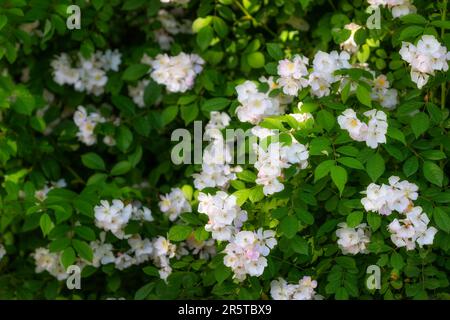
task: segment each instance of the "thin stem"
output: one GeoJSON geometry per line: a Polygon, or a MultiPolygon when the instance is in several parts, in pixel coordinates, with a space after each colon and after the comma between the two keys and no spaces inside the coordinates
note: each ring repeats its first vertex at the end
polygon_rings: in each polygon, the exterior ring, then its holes
{"type": "Polygon", "coordinates": [[[265,25],[257,21],[248,11],[239,1],[234,1],[234,2],[245,15],[245,16],[253,22],[255,26],[259,26],[266,30],[268,32],[273,36],[276,37],[277,35],[276,33],[271,30],[265,25]]]}

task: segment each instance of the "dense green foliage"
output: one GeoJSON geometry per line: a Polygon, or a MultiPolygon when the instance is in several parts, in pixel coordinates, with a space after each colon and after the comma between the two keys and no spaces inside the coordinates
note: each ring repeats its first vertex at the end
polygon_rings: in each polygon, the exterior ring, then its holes
{"type": "MultiPolygon", "coordinates": [[[[66,25],[68,1],[34,0],[2,0],[0,6],[0,241],[7,251],[0,261],[0,299],[101,299],[119,297],[142,299],[210,298],[270,299],[270,282],[280,276],[293,284],[306,275],[318,280],[316,291],[326,299],[449,299],[450,249],[450,193],[449,187],[450,127],[448,100],[450,72],[437,72],[421,90],[411,81],[410,66],[398,54],[403,41],[414,42],[424,34],[434,35],[445,47],[450,48],[450,21],[446,19],[447,1],[414,1],[418,13],[394,19],[387,8],[381,9],[381,29],[367,29],[367,1],[255,0],[192,0],[184,6],[183,19],[193,20],[192,33],[176,33],[167,53],[173,57],[181,52],[198,54],[206,61],[191,91],[172,93],[151,79],[145,89],[143,109],[137,106],[126,89],[148,76],[149,66],[140,62],[144,53],[151,57],[163,52],[155,37],[155,30],[161,29],[161,24],[156,18],[162,5],[159,0],[109,0],[73,1],[81,8],[81,29],[69,30],[66,25]],[[337,124],[337,118],[347,107],[361,112],[382,107],[371,98],[366,82],[372,76],[357,68],[342,71],[357,87],[356,93],[333,86],[331,95],[315,98],[305,89],[287,106],[290,114],[302,100],[302,111],[311,112],[315,123],[306,129],[282,115],[262,121],[261,126],[293,135],[309,149],[308,167],[296,174],[294,167],[284,170],[284,191],[267,196],[255,182],[256,170],[249,164],[228,189],[249,214],[243,229],[254,230],[261,228],[275,230],[278,243],[267,258],[268,265],[260,277],[249,277],[241,283],[233,282],[231,269],[223,265],[225,242],[217,242],[217,255],[207,261],[191,254],[171,259],[172,273],[165,282],[151,261],[122,270],[115,269],[113,264],[82,268],[82,290],[68,290],[65,281],[59,281],[46,272],[36,273],[32,254],[36,248],[49,246],[50,252],[61,253],[62,265],[67,266],[79,259],[92,260],[93,253],[89,243],[99,238],[100,230],[95,224],[94,208],[102,200],[122,199],[126,204],[137,199],[151,209],[155,221],[128,224],[125,232],[153,238],[162,234],[176,244],[193,234],[199,241],[211,237],[204,229],[208,217],[197,212],[198,191],[193,188],[192,174],[201,170],[199,165],[174,165],[171,160],[171,133],[178,128],[193,130],[193,120],[208,121],[211,111],[225,111],[232,117],[230,128],[250,128],[249,124],[238,121],[234,113],[238,105],[235,87],[244,81],[277,74],[278,61],[298,53],[312,59],[316,51],[335,51],[351,34],[343,27],[352,21],[364,27],[354,34],[359,49],[349,60],[354,66],[365,63],[378,74],[385,74],[399,94],[399,103],[394,110],[384,110],[388,116],[387,142],[373,149],[353,139],[337,124]],[[391,175],[419,185],[419,198],[413,203],[422,207],[438,231],[432,245],[407,251],[392,244],[387,226],[398,214],[387,216],[365,211],[360,201],[369,183],[386,183],[391,175]],[[64,51],[75,58],[78,52],[85,57],[109,49],[118,49],[123,57],[118,71],[109,71],[104,93],[97,96],[55,83],[50,62],[64,51]],[[336,227],[341,221],[353,227],[365,221],[372,231],[368,254],[343,255],[337,244],[336,227]],[[98,110],[104,118],[120,117],[120,124],[101,123],[94,129],[100,140],[91,147],[79,141],[73,113],[79,105],[98,110]],[[172,187],[182,187],[192,207],[192,213],[183,213],[176,222],[170,221],[159,209],[160,195],[170,192],[172,187]],[[366,268],[377,264],[381,269],[381,290],[368,290],[366,268]],[[67,186],[50,190],[43,201],[37,201],[35,194],[50,182],[65,179],[67,186]],[[108,145],[100,141],[106,136],[114,137],[115,145],[108,145]],[[44,99],[44,89],[55,96],[51,103],[44,99]],[[28,24],[40,21],[34,28],[28,24]]],[[[127,250],[128,242],[108,233],[106,239],[118,250],[127,250]]]]}

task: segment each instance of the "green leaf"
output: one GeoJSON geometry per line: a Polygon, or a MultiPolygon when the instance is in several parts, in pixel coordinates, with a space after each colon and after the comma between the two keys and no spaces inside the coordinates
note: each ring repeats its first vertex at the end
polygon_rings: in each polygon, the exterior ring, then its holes
{"type": "Polygon", "coordinates": [[[417,138],[422,134],[427,131],[430,125],[430,121],[428,115],[425,113],[421,112],[414,115],[411,121],[411,128],[413,132],[416,137],[417,138]]]}
{"type": "Polygon", "coordinates": [[[75,251],[74,251],[72,247],[67,247],[62,253],[61,258],[61,262],[65,269],[66,269],[71,265],[73,265],[76,259],[75,251]]]}
{"type": "Polygon", "coordinates": [[[265,63],[265,59],[264,55],[260,52],[253,52],[247,55],[247,62],[250,67],[254,69],[256,69],[264,67],[265,63]]]}
{"type": "Polygon", "coordinates": [[[335,299],[338,300],[348,300],[349,296],[347,290],[343,287],[338,287],[335,294],[335,299]]]}
{"type": "Polygon", "coordinates": [[[149,295],[152,290],[154,286],[154,282],[149,282],[151,283],[146,284],[136,291],[134,299],[137,300],[143,300],[149,295]]]}
{"type": "Polygon", "coordinates": [[[312,225],[314,222],[314,217],[312,214],[305,210],[301,209],[297,209],[296,212],[298,218],[304,223],[308,225],[312,225]]]}
{"type": "Polygon", "coordinates": [[[390,259],[391,266],[396,269],[396,270],[401,271],[405,265],[405,263],[403,258],[400,253],[394,252],[393,252],[390,259]]]}
{"type": "Polygon", "coordinates": [[[328,175],[332,167],[333,168],[335,164],[335,161],[333,160],[327,160],[325,161],[324,161],[317,166],[314,172],[314,182],[315,182],[328,175]]]}
{"type": "Polygon", "coordinates": [[[224,38],[227,36],[229,29],[227,25],[223,19],[219,17],[215,16],[213,18],[213,26],[214,30],[216,33],[220,38],[224,38]]]}
{"type": "Polygon", "coordinates": [[[367,221],[373,232],[374,232],[380,227],[381,223],[381,218],[379,214],[368,212],[367,215],[367,221]]]}
{"type": "Polygon", "coordinates": [[[406,142],[405,137],[403,133],[400,129],[390,126],[388,128],[387,135],[391,138],[401,142],[405,145],[406,145],[406,142]]]}
{"type": "Polygon", "coordinates": [[[279,226],[280,231],[283,233],[286,238],[293,238],[296,234],[298,230],[298,221],[296,217],[292,215],[283,218],[279,226]]]}
{"type": "Polygon", "coordinates": [[[264,186],[258,185],[254,187],[253,187],[250,192],[249,194],[249,198],[252,203],[255,203],[260,201],[264,198],[263,187],[264,186]]]}
{"type": "Polygon", "coordinates": [[[346,102],[348,99],[350,94],[352,82],[349,81],[344,87],[341,92],[341,99],[343,103],[347,103],[346,102]]]}
{"type": "Polygon", "coordinates": [[[268,53],[274,60],[278,61],[283,59],[284,57],[283,51],[281,49],[280,45],[276,43],[268,43],[266,44],[268,53]]]}
{"type": "Polygon", "coordinates": [[[427,150],[423,151],[419,154],[424,158],[430,160],[442,160],[447,158],[446,154],[442,151],[438,150],[427,150]]]}
{"type": "Polygon", "coordinates": [[[223,110],[225,108],[229,105],[231,101],[229,99],[223,98],[212,98],[202,103],[201,108],[203,111],[207,112],[223,110]]]}
{"type": "Polygon", "coordinates": [[[257,177],[255,173],[249,170],[244,170],[241,172],[237,173],[237,177],[241,180],[247,182],[255,182],[255,181],[257,177]]]}
{"type": "Polygon", "coordinates": [[[126,173],[132,169],[132,166],[130,162],[128,161],[120,161],[113,167],[111,171],[111,175],[115,176],[120,175],[122,175],[126,173]]]}
{"type": "Polygon", "coordinates": [[[187,239],[192,232],[192,228],[190,226],[182,225],[175,225],[170,228],[168,236],[169,240],[175,241],[177,242],[182,241],[187,239]]]}
{"type": "Polygon", "coordinates": [[[143,6],[146,2],[146,0],[126,0],[122,7],[123,10],[130,11],[138,9],[143,6]]]}
{"type": "Polygon", "coordinates": [[[92,263],[93,255],[92,249],[86,242],[75,239],[73,239],[72,242],[73,246],[78,254],[81,258],[86,260],[92,263]]]}
{"type": "Polygon", "coordinates": [[[120,95],[113,95],[111,99],[113,105],[117,107],[121,112],[123,116],[130,117],[135,115],[135,105],[133,101],[128,97],[120,95]]]}
{"type": "Polygon", "coordinates": [[[363,85],[359,84],[357,88],[356,95],[359,102],[366,106],[370,107],[372,106],[371,101],[372,101],[371,94],[370,90],[363,85]]]}
{"type": "Polygon", "coordinates": [[[127,126],[121,125],[118,130],[118,132],[116,138],[116,145],[119,150],[125,153],[130,146],[133,140],[133,135],[131,131],[127,126]]]}
{"type": "Polygon", "coordinates": [[[39,224],[41,229],[44,236],[48,235],[53,228],[54,228],[54,224],[48,214],[44,213],[40,218],[39,224]]]}
{"type": "Polygon", "coordinates": [[[161,116],[162,121],[164,126],[165,126],[171,122],[175,119],[178,113],[178,106],[174,105],[175,106],[170,106],[164,109],[161,116]]]}
{"type": "Polygon", "coordinates": [[[400,33],[399,40],[401,41],[409,39],[412,39],[421,34],[424,30],[424,28],[420,26],[412,25],[414,26],[409,26],[403,29],[400,33]]]}
{"type": "Polygon", "coordinates": [[[416,156],[412,156],[406,160],[403,165],[403,171],[406,177],[408,177],[414,174],[418,170],[419,166],[419,162],[416,156]]]}
{"type": "Polygon", "coordinates": [[[383,158],[380,154],[376,153],[371,157],[368,160],[366,164],[366,169],[369,176],[372,180],[374,182],[376,182],[380,176],[384,173],[385,169],[385,163],[383,158]]]}
{"type": "Polygon", "coordinates": [[[134,64],[130,66],[123,72],[122,79],[126,81],[134,81],[139,79],[147,73],[149,69],[149,66],[144,64],[134,64]]]}
{"type": "Polygon", "coordinates": [[[316,119],[318,124],[326,130],[329,131],[334,127],[336,121],[334,116],[328,111],[324,109],[321,109],[317,114],[317,115],[316,119]]]}
{"type": "Polygon", "coordinates": [[[354,158],[348,157],[341,157],[337,159],[337,161],[350,168],[351,168],[362,170],[366,170],[365,169],[361,162],[358,160],[354,158]]]}
{"type": "Polygon", "coordinates": [[[204,241],[208,239],[209,238],[209,234],[204,228],[204,226],[199,226],[194,232],[194,236],[197,241],[204,241]]]}
{"type": "Polygon", "coordinates": [[[55,240],[50,243],[49,248],[50,252],[58,252],[63,250],[69,246],[71,242],[71,240],[67,238],[60,238],[55,240]]]}
{"type": "Polygon", "coordinates": [[[16,112],[20,114],[27,115],[31,115],[33,110],[34,110],[35,105],[35,101],[34,97],[26,88],[21,85],[18,85],[14,91],[13,95],[15,96],[15,100],[12,104],[12,109],[16,112]]]}
{"type": "Polygon", "coordinates": [[[142,269],[145,274],[152,276],[159,277],[159,271],[156,267],[152,266],[147,266],[142,269]]]}
{"type": "Polygon", "coordinates": [[[363,212],[359,211],[354,211],[347,216],[346,220],[347,224],[350,228],[354,228],[355,227],[361,223],[363,218],[363,212]]]}
{"type": "Polygon", "coordinates": [[[246,201],[249,197],[251,190],[249,189],[241,189],[236,191],[231,195],[234,195],[237,199],[237,204],[240,206],[242,206],[246,201]]]}
{"type": "Polygon", "coordinates": [[[426,24],[428,23],[427,19],[422,16],[418,14],[409,14],[399,18],[403,23],[408,24],[426,24]]]}
{"type": "Polygon", "coordinates": [[[342,195],[345,185],[347,181],[347,171],[342,167],[338,166],[334,166],[331,170],[331,176],[332,180],[338,189],[341,195],[342,195]]]}
{"type": "Polygon", "coordinates": [[[196,37],[196,41],[198,45],[202,51],[206,49],[210,44],[213,39],[214,35],[213,34],[213,29],[209,26],[205,26],[198,32],[196,37]]]}
{"type": "Polygon", "coordinates": [[[3,29],[3,28],[6,24],[8,20],[6,16],[4,15],[0,15],[0,30],[3,29]]]}
{"type": "Polygon", "coordinates": [[[450,21],[448,20],[435,20],[437,21],[433,21],[432,20],[431,25],[441,28],[446,29],[450,29],[450,21]]]}
{"type": "Polygon", "coordinates": [[[441,187],[443,183],[444,175],[444,174],[442,170],[438,165],[433,162],[429,161],[425,161],[423,167],[423,173],[425,177],[429,182],[438,186],[441,187]]]}
{"type": "Polygon", "coordinates": [[[356,269],[356,264],[355,259],[354,259],[350,257],[340,256],[336,258],[336,260],[337,264],[346,269],[356,269]]]}
{"type": "Polygon", "coordinates": [[[154,104],[158,99],[161,95],[161,86],[159,85],[154,81],[149,81],[149,82],[144,91],[144,100],[145,106],[150,106],[154,104]]]}
{"type": "Polygon", "coordinates": [[[226,280],[231,274],[231,270],[227,267],[221,263],[214,269],[214,276],[216,280],[219,284],[226,280]]]}
{"type": "Polygon", "coordinates": [[[297,236],[295,236],[291,241],[291,246],[294,251],[300,254],[308,255],[309,251],[309,246],[307,240],[304,239],[304,238],[297,236]]]}
{"type": "Polygon", "coordinates": [[[193,103],[195,104],[187,105],[183,105],[180,107],[181,117],[184,121],[185,123],[185,125],[187,125],[196,119],[198,115],[199,111],[199,109],[197,103],[193,103]]]}
{"type": "Polygon", "coordinates": [[[96,238],[95,232],[90,228],[85,226],[78,226],[74,229],[76,234],[82,238],[88,241],[94,241],[96,238]]]}
{"type": "Polygon", "coordinates": [[[447,212],[446,212],[437,206],[434,210],[433,215],[434,220],[438,228],[446,232],[446,233],[450,233],[450,218],[447,212]]]}
{"type": "Polygon", "coordinates": [[[88,168],[96,170],[104,170],[106,169],[105,164],[103,160],[100,156],[95,153],[91,152],[84,154],[81,158],[83,164],[88,168]]]}

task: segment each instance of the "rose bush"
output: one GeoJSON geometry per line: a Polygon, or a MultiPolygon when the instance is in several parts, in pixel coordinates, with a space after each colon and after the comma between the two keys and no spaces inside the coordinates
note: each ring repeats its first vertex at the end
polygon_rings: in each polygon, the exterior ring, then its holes
{"type": "Polygon", "coordinates": [[[0,160],[1,164],[0,219],[0,299],[105,299],[110,298],[143,299],[448,299],[450,260],[450,194],[449,185],[450,127],[448,103],[450,28],[447,1],[378,0],[332,1],[290,0],[256,1],[216,0],[110,0],[74,1],[80,10],[80,28],[75,27],[77,11],[67,12],[70,1],[4,0],[0,8],[0,160]],[[68,289],[70,265],[81,270],[81,290],[68,289]],[[240,144],[239,136],[228,136],[227,129],[242,130],[254,137],[240,144]],[[192,141],[172,137],[177,128],[192,133],[192,141]],[[204,134],[198,138],[193,127],[199,120],[204,134]],[[371,278],[370,270],[380,270],[371,278]]]}

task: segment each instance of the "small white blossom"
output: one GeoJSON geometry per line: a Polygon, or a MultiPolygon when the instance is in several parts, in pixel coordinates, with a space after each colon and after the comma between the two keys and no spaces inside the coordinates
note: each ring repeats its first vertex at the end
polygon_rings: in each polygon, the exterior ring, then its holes
{"type": "Polygon", "coordinates": [[[360,253],[368,253],[367,246],[370,241],[370,232],[365,223],[359,225],[354,228],[350,228],[346,223],[342,223],[338,224],[338,228],[339,227],[336,231],[336,235],[338,239],[337,243],[339,247],[344,255],[349,254],[354,255],[360,253]]]}

